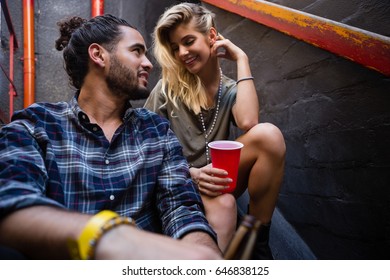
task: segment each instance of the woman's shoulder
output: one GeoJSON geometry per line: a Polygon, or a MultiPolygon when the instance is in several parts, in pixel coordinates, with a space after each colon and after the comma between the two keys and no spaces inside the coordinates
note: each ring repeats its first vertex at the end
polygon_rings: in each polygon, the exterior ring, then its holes
{"type": "Polygon", "coordinates": [[[237,89],[236,85],[236,81],[231,78],[227,76],[223,75],[222,81],[223,87],[223,95],[233,95],[233,97],[236,93],[237,89]]]}
{"type": "Polygon", "coordinates": [[[161,79],[159,80],[158,80],[156,84],[151,91],[147,99],[147,100],[154,99],[158,99],[162,97],[160,96],[164,96],[163,85],[163,83],[161,79]]]}
{"type": "Polygon", "coordinates": [[[153,88],[151,92],[152,93],[158,92],[162,92],[162,87],[163,83],[162,79],[159,79],[153,88]]]}
{"type": "Polygon", "coordinates": [[[229,77],[225,75],[223,75],[222,78],[222,82],[226,87],[230,88],[235,86],[236,85],[236,81],[229,77]]]}

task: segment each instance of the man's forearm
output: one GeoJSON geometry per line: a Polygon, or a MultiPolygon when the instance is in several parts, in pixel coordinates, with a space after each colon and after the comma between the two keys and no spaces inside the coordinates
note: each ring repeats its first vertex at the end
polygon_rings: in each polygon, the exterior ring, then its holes
{"type": "Polygon", "coordinates": [[[68,212],[62,209],[58,209],[53,207],[41,206],[35,206],[22,209],[10,214],[0,221],[0,242],[5,245],[13,248],[25,254],[28,258],[49,259],[67,259],[69,256],[66,242],[68,238],[77,239],[83,228],[91,216],[83,214],[68,212]]]}
{"type": "Polygon", "coordinates": [[[221,254],[221,252],[218,246],[212,237],[208,234],[204,232],[200,231],[196,232],[192,232],[185,235],[182,239],[183,241],[195,244],[198,244],[203,245],[210,248],[214,251],[220,254],[221,254]]]}
{"type": "MultiPolygon", "coordinates": [[[[13,248],[24,254],[30,259],[69,259],[67,244],[67,238],[77,239],[92,216],[44,206],[35,206],[16,211],[0,221],[0,243],[13,248]]],[[[123,225],[114,228],[105,234],[98,243],[95,257],[99,259],[220,259],[221,255],[214,241],[207,233],[199,232],[190,233],[183,238],[185,241],[176,240],[166,236],[140,230],[133,226],[123,225]],[[206,246],[193,246],[200,243],[206,246]]]]}

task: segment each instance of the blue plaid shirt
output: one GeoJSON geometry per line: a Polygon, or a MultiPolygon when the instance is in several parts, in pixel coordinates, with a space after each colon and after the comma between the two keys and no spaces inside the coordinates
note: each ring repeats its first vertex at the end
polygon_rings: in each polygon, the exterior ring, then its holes
{"type": "Polygon", "coordinates": [[[37,103],[24,110],[15,113],[11,123],[0,130],[0,218],[15,210],[35,205],[50,205],[90,214],[94,214],[104,209],[110,209],[123,216],[128,216],[134,218],[139,228],[154,232],[163,233],[176,239],[192,231],[208,232],[215,240],[215,234],[205,219],[200,196],[195,188],[188,171],[188,165],[182,154],[181,147],[176,137],[170,129],[168,121],[145,109],[128,108],[124,116],[122,125],[118,128],[110,143],[106,138],[101,128],[96,124],[90,123],[88,117],[78,106],[77,95],[68,103],[37,103]]]}

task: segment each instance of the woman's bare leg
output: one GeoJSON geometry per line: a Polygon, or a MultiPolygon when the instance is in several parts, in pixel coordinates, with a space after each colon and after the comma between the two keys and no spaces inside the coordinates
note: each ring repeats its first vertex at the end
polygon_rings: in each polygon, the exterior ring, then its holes
{"type": "Polygon", "coordinates": [[[282,134],[276,126],[268,123],[260,123],[246,133],[240,136],[237,140],[244,144],[241,155],[240,163],[239,180],[238,185],[241,189],[239,191],[243,192],[247,186],[250,199],[249,204],[249,213],[257,218],[265,224],[270,222],[275,208],[284,173],[285,154],[286,150],[284,139],[282,134]]]}
{"type": "Polygon", "coordinates": [[[271,223],[271,219],[275,208],[284,173],[285,154],[286,150],[284,139],[282,134],[276,126],[267,123],[263,123],[257,125],[241,136],[237,140],[243,143],[244,147],[241,154],[238,184],[240,188],[236,194],[237,196],[244,191],[247,185],[249,196],[249,214],[253,215],[262,222],[258,234],[254,251],[252,255],[252,259],[274,259],[269,244],[269,235],[271,223]]]}
{"type": "Polygon", "coordinates": [[[233,195],[229,194],[224,194],[214,197],[210,197],[202,194],[202,200],[205,207],[206,218],[214,230],[217,234],[218,241],[218,245],[221,251],[224,252],[234,233],[236,229],[237,217],[237,208],[235,199],[233,195]]]}

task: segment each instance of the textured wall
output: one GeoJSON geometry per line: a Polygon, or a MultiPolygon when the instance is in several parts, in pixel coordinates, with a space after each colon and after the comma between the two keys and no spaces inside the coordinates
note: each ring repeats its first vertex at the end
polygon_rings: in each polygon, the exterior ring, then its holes
{"type": "MultiPolygon", "coordinates": [[[[217,14],[217,22],[221,33],[244,49],[250,58],[251,65],[261,104],[261,122],[273,122],[280,127],[285,137],[287,145],[286,173],[278,204],[280,212],[299,234],[318,259],[390,259],[390,135],[390,79],[374,71],[236,15],[206,5],[217,14]]],[[[36,101],[51,101],[68,100],[73,94],[62,66],[62,53],[55,50],[54,42],[58,35],[56,25],[58,20],[71,15],[90,16],[90,1],[35,0],[36,68],[36,101]]],[[[284,0],[274,2],[390,37],[390,1],[368,0],[341,1],[337,0],[300,1],[284,0]]],[[[150,45],[150,34],[157,18],[167,6],[176,1],[147,0],[105,0],[105,11],[123,17],[138,26],[150,45]]],[[[16,53],[15,77],[18,93],[15,103],[16,109],[21,109],[23,102],[23,64],[22,1],[8,1],[20,45],[16,53]]],[[[2,19],[0,62],[8,71],[8,32],[2,19]]],[[[8,115],[8,83],[0,73],[0,110],[8,115]]],[[[225,73],[235,78],[236,66],[232,63],[224,61],[222,66],[225,73]]],[[[158,79],[158,70],[157,66],[151,78],[151,88],[158,79]]]]}
{"type": "MultiPolygon", "coordinates": [[[[261,122],[273,122],[280,127],[286,139],[287,151],[286,172],[278,204],[279,209],[283,215],[294,227],[318,259],[390,259],[390,148],[390,79],[376,72],[241,17],[209,6],[217,13],[220,32],[243,48],[249,55],[261,103],[261,122]]],[[[390,35],[390,1],[306,1],[271,1],[384,35],[390,35]]],[[[235,64],[224,63],[225,72],[235,77],[235,64]]]]}

